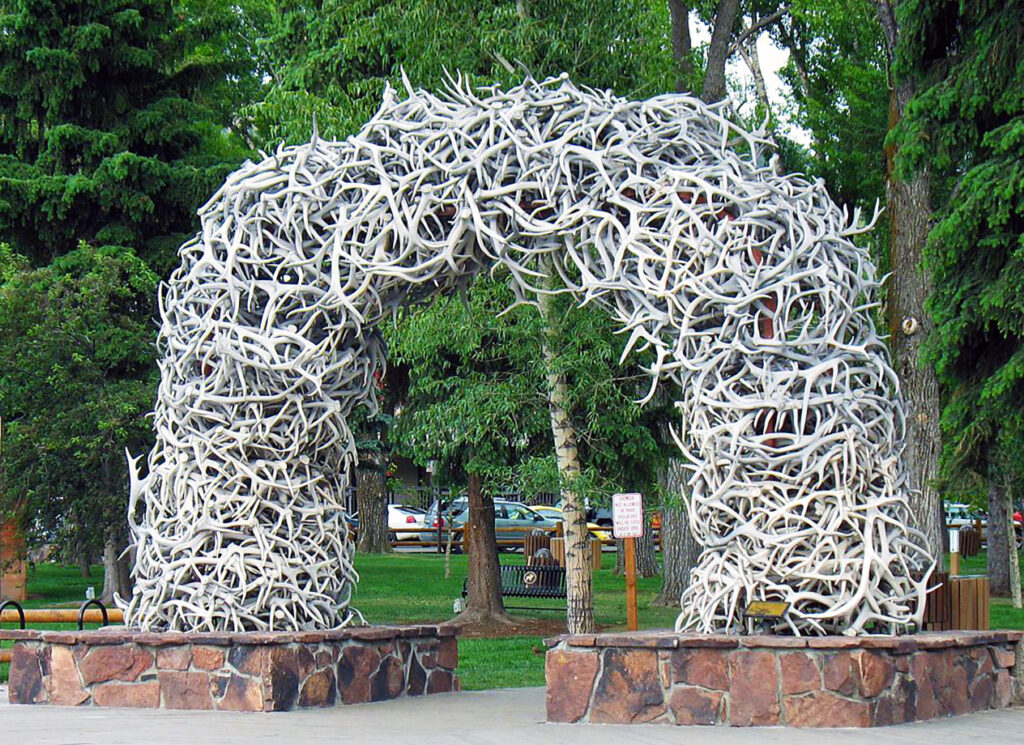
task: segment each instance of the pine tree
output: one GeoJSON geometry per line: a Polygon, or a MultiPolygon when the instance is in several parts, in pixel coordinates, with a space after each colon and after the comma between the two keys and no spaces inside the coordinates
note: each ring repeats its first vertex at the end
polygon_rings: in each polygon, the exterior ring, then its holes
{"type": "MultiPolygon", "coordinates": [[[[926,351],[948,391],[943,417],[945,471],[949,477],[992,481],[991,494],[1017,495],[1024,470],[1024,279],[1024,37],[1024,1],[965,0],[957,5],[935,0],[916,0],[896,6],[902,31],[898,62],[906,74],[916,75],[919,87],[898,133],[903,172],[931,168],[937,218],[926,245],[925,260],[933,274],[934,288],[929,307],[937,325],[926,351]]],[[[990,551],[1005,545],[1006,525],[990,525],[990,551]]],[[[1003,566],[993,566],[993,592],[999,577],[1010,577],[1003,566]]]]}
{"type": "Polygon", "coordinates": [[[95,245],[119,245],[134,248],[156,271],[164,273],[174,261],[177,246],[196,229],[194,212],[242,157],[198,100],[201,89],[225,77],[223,64],[205,65],[194,45],[196,41],[166,0],[24,0],[6,6],[0,22],[0,236],[38,266],[74,249],[82,239],[95,245]]]}

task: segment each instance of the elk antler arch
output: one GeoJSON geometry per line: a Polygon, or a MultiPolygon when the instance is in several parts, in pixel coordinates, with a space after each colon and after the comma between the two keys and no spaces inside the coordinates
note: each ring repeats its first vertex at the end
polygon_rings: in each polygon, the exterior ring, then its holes
{"type": "Polygon", "coordinates": [[[930,559],[919,532],[908,528],[907,489],[900,453],[904,422],[895,376],[868,312],[878,286],[867,254],[851,242],[852,222],[829,198],[822,183],[777,174],[767,141],[728,122],[722,109],[679,94],[634,102],[574,86],[564,77],[503,90],[454,83],[443,97],[412,89],[402,100],[389,88],[379,113],[349,140],[290,147],[234,173],[201,212],[202,232],[181,248],[181,264],[161,292],[160,387],[154,415],[157,438],[144,478],[132,473],[129,520],[135,540],[135,594],[125,605],[127,623],[146,629],[222,630],[332,628],[352,621],[351,594],[356,579],[340,496],[355,448],[346,418],[357,403],[373,403],[374,372],[384,359],[374,326],[401,305],[457,287],[488,267],[505,266],[520,300],[553,286],[605,307],[620,321],[631,348],[653,348],[652,382],[678,390],[678,444],[689,465],[689,525],[705,548],[682,600],[680,627],[709,631],[735,628],[749,599],[790,601],[789,625],[795,633],[862,632],[873,622],[897,629],[920,620],[930,559]]]}

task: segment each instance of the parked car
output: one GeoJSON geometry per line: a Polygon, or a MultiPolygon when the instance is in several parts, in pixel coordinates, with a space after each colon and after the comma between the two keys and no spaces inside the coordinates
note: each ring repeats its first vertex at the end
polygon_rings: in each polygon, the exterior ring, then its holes
{"type": "MultiPolygon", "coordinates": [[[[521,542],[525,537],[537,530],[554,534],[560,521],[541,514],[523,503],[500,499],[495,499],[495,525],[499,544],[512,541],[521,542]]],[[[467,498],[457,498],[441,514],[440,536],[442,543],[447,541],[447,527],[462,528],[468,520],[469,512],[467,498]]],[[[420,534],[420,540],[425,543],[436,545],[438,537],[438,518],[436,504],[427,513],[427,530],[420,534]]],[[[461,533],[455,533],[452,539],[454,548],[461,548],[461,533]]]]}
{"type": "Polygon", "coordinates": [[[388,528],[391,533],[391,541],[414,540],[419,539],[419,534],[414,529],[422,530],[426,524],[426,511],[420,508],[412,506],[395,504],[388,504],[388,528]]]}
{"type": "MultiPolygon", "coordinates": [[[[545,516],[554,519],[557,523],[564,520],[562,507],[555,506],[536,506],[531,509],[545,516]]],[[[607,530],[601,526],[593,522],[588,522],[587,527],[592,537],[603,542],[612,540],[611,531],[607,530]]]]}

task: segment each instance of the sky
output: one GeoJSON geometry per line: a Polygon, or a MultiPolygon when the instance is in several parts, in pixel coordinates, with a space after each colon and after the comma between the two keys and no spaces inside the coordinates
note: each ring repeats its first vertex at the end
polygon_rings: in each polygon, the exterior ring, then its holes
{"type": "MultiPolygon", "coordinates": [[[[758,54],[770,103],[782,131],[791,139],[806,146],[810,146],[810,134],[795,125],[784,116],[784,107],[789,90],[787,85],[777,74],[788,62],[789,52],[775,44],[768,33],[762,32],[757,39],[758,54]]],[[[730,79],[739,82],[743,88],[751,91],[750,100],[739,100],[735,98],[736,91],[730,85],[730,94],[734,96],[734,103],[742,113],[749,112],[755,104],[753,90],[753,77],[741,58],[737,53],[727,65],[727,74],[730,79]]],[[[710,43],[711,28],[697,20],[691,13],[691,34],[694,45],[710,43]]]]}

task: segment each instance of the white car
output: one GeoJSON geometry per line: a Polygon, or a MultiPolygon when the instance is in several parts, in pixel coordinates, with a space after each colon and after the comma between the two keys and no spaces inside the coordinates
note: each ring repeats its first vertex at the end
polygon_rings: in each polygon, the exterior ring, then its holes
{"type": "Polygon", "coordinates": [[[418,532],[425,527],[425,511],[417,507],[405,505],[388,504],[388,527],[393,541],[412,540],[418,539],[418,532]]]}

